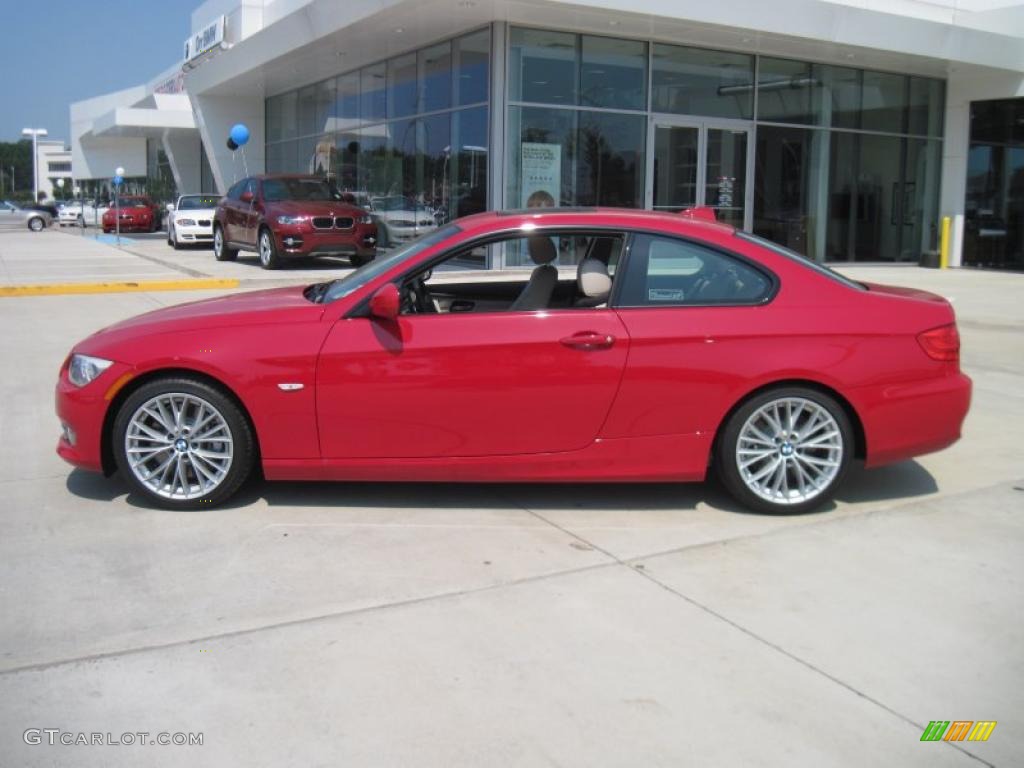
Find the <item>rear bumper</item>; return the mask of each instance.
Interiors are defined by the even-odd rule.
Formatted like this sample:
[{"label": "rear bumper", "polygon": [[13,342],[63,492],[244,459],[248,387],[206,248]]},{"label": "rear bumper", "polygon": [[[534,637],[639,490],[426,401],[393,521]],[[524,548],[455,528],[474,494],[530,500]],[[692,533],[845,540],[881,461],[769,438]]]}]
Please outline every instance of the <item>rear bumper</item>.
[{"label": "rear bumper", "polygon": [[850,393],[851,399],[863,422],[866,441],[866,466],[873,467],[896,462],[944,449],[960,439],[962,426],[969,409],[972,391],[972,382],[965,374],[958,372],[952,375],[911,383],[861,388]]}]

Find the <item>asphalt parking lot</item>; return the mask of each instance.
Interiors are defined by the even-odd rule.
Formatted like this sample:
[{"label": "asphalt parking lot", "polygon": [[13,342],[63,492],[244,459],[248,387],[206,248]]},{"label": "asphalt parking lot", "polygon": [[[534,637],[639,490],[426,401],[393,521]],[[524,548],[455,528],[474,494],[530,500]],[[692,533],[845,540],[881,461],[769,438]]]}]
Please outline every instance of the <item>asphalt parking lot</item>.
[{"label": "asphalt parking lot", "polygon": [[[0,506],[7,527],[0,546],[0,766],[109,765],[383,766],[1020,765],[1024,747],[1024,275],[899,267],[853,267],[854,278],[924,287],[951,298],[960,318],[964,368],[975,381],[974,401],[961,442],[943,452],[882,469],[854,472],[831,510],[793,518],[742,513],[715,485],[254,484],[226,508],[188,514],[144,507],[118,478],[107,480],[69,468],[54,453],[58,427],[51,398],[57,370],[72,344],[95,329],[139,312],[224,292],[182,290],[0,298],[5,376],[0,379]],[[345,261],[305,263],[295,270],[265,273],[252,258],[218,264],[207,249],[172,251],[161,238],[132,238],[119,249],[72,231],[0,233],[0,284],[25,286],[78,280],[141,281],[238,280],[236,291],[343,274]],[[53,746],[24,743],[29,728],[105,734],[202,732],[202,746]],[[935,720],[995,720],[999,724],[985,743],[921,743],[924,726]]]}]

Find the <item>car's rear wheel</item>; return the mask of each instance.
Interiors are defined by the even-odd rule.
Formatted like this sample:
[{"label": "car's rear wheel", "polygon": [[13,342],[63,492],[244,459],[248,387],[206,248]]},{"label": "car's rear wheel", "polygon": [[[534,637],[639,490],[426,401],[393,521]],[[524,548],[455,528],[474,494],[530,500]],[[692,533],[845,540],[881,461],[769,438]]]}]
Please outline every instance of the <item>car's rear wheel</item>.
[{"label": "car's rear wheel", "polygon": [[226,500],[242,486],[252,471],[256,454],[254,435],[246,417],[234,401],[218,389],[202,381],[180,377],[168,377],[146,383],[127,398],[116,415],[113,430],[113,443],[118,466],[131,485],[153,503],[169,509],[193,509],[212,506]]},{"label": "car's rear wheel", "polygon": [[228,247],[223,233],[223,229],[219,226],[214,226],[213,236],[214,254],[217,261],[234,261],[237,257],[238,253],[237,249],[232,249]]},{"label": "car's rear wheel", "polygon": [[273,235],[269,229],[264,228],[260,230],[258,240],[258,250],[260,263],[263,268],[269,270],[277,269],[280,265],[280,261]]},{"label": "car's rear wheel", "polygon": [[719,476],[729,493],[745,506],[758,511],[777,514],[797,514],[812,510],[827,502],[839,487],[852,459],[854,448],[853,430],[846,412],[835,399],[824,393],[805,387],[784,387],[760,393],[743,404],[730,418],[719,440],[715,459]]},{"label": "car's rear wheel", "polygon": [[30,230],[36,232],[40,231],[45,228],[45,221],[40,217],[36,216],[30,218],[28,222],[28,226]]}]

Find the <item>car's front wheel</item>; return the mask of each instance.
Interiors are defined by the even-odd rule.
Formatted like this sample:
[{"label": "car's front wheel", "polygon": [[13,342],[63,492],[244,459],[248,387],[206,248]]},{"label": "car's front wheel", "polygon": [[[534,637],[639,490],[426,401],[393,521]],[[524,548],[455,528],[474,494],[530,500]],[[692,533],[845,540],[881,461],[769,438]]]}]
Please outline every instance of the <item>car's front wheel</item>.
[{"label": "car's front wheel", "polygon": [[113,428],[113,445],[118,466],[131,485],[153,503],[169,509],[193,509],[212,506],[226,500],[240,488],[251,473],[256,457],[255,437],[248,421],[234,401],[218,389],[200,380],[181,377],[167,377],[146,383],[128,397],[118,411]]},{"label": "car's front wheel", "polygon": [[214,254],[217,261],[233,261],[237,258],[238,250],[229,248],[224,236],[222,227],[214,226],[213,236]]},{"label": "car's front wheel", "polygon": [[720,437],[715,458],[719,476],[729,493],[746,507],[763,512],[778,514],[795,514],[811,511],[828,501],[838,488],[851,462],[854,450],[853,430],[849,418],[841,405],[827,394],[806,387],[784,387],[760,393],[746,402],[733,413]]},{"label": "car's front wheel", "polygon": [[263,268],[269,270],[277,269],[280,265],[280,261],[273,235],[269,229],[264,228],[260,230],[258,241],[258,250],[260,263]]},{"label": "car's front wheel", "polygon": [[45,227],[45,221],[40,217],[36,216],[29,219],[28,224],[28,228],[32,231],[37,232],[43,230]]}]

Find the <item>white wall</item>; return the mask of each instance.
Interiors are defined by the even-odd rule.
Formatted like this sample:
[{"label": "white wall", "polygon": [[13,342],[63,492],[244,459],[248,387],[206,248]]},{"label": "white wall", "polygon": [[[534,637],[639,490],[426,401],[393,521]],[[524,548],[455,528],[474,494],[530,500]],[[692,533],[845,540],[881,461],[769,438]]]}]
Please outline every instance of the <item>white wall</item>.
[{"label": "white wall", "polygon": [[145,97],[146,93],[144,85],[131,88],[70,104],[70,117],[72,161],[76,179],[99,179],[111,177],[118,166],[124,166],[127,176],[146,176],[145,139],[115,137],[103,138],[89,136],[94,120],[117,107],[130,105]]},{"label": "white wall", "polygon": [[[260,95],[232,97],[220,96],[196,96],[190,94],[198,126],[218,191],[223,194],[234,182],[247,176],[264,172],[265,162],[264,98]],[[233,152],[226,145],[230,128],[237,123],[245,124],[250,129],[250,138],[247,144]]]}]

